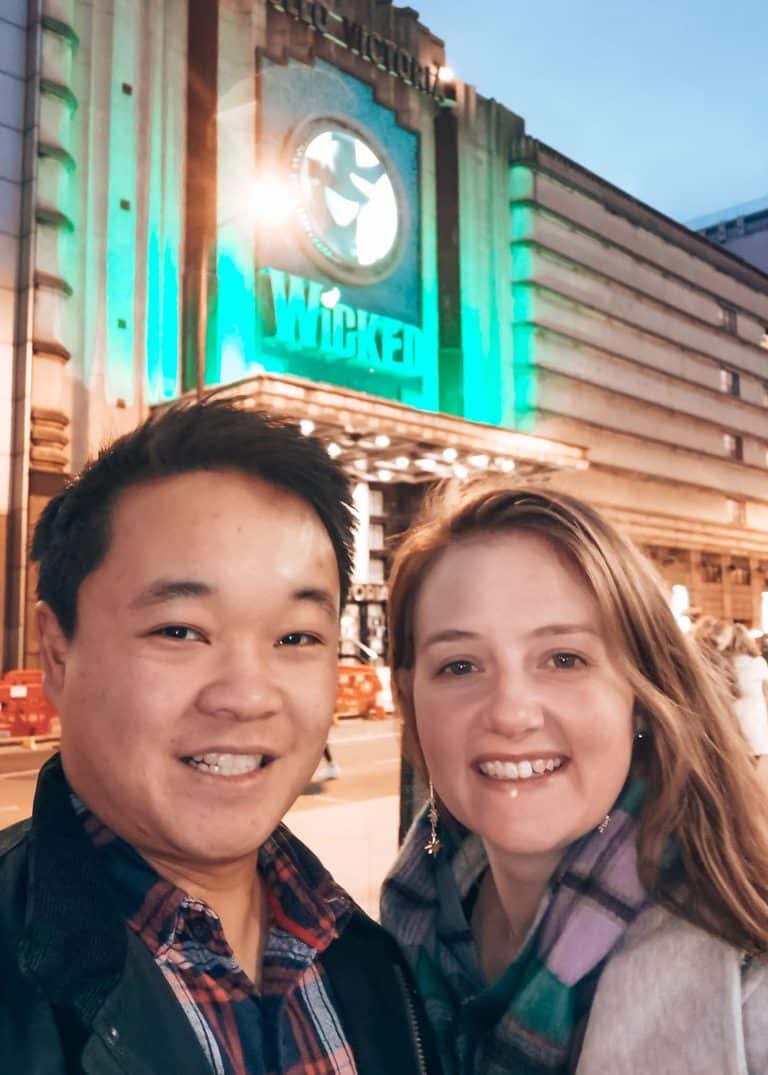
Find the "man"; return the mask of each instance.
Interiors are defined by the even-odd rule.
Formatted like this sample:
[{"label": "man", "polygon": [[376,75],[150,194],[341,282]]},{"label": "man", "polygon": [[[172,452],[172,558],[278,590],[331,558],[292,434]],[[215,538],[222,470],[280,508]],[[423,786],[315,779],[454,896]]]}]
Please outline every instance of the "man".
[{"label": "man", "polygon": [[220,401],[172,409],[117,441],[46,507],[35,532],[32,557],[40,563],[38,621],[45,686],[61,717],[61,751],[41,772],[31,819],[0,834],[0,1067],[4,1072],[154,1075],[398,1074],[426,1071],[421,1016],[397,950],[280,821],[310,777],[322,753],[334,708],[339,612],[349,580],[352,512],[346,479],[319,444],[289,426]]}]

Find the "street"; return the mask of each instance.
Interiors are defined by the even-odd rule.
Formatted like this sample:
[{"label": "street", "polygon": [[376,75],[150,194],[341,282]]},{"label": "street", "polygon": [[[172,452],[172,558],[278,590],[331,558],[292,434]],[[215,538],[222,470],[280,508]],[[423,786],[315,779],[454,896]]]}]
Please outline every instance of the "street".
[{"label": "street", "polygon": [[[310,784],[289,813],[287,822],[291,829],[315,851],[337,879],[370,914],[377,915],[379,886],[396,852],[397,843],[400,748],[399,724],[396,720],[374,721],[346,718],[331,730],[330,745],[342,775],[336,780]],[[0,750],[0,828],[29,816],[38,770],[53,753],[50,749],[33,750],[3,746]]]}]

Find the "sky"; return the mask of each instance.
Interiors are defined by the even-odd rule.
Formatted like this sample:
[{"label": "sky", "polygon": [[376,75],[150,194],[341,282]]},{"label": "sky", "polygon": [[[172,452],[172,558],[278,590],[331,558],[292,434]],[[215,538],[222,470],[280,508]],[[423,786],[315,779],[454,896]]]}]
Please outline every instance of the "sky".
[{"label": "sky", "polygon": [[526,132],[665,214],[683,222],[738,204],[768,196],[768,2],[762,0],[551,0],[409,0],[430,30],[445,41],[447,61],[459,78],[474,85],[483,96],[493,97],[526,120]]}]

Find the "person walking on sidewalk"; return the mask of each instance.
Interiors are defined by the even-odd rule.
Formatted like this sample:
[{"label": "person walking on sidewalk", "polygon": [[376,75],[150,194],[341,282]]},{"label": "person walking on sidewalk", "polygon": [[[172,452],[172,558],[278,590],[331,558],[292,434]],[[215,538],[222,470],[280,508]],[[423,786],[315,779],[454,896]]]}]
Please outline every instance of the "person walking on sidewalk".
[{"label": "person walking on sidewalk", "polygon": [[36,527],[32,557],[40,564],[38,621],[45,688],[61,717],[61,751],[40,772],[32,818],[0,833],[0,1066],[4,1072],[97,1075],[422,1075],[438,1070],[409,972],[393,941],[358,908],[312,853],[280,823],[318,763],[328,733],[336,690],[339,608],[349,581],[351,512],[348,483],[320,443],[275,419],[219,401],[172,408],[113,443],[46,507]]}]

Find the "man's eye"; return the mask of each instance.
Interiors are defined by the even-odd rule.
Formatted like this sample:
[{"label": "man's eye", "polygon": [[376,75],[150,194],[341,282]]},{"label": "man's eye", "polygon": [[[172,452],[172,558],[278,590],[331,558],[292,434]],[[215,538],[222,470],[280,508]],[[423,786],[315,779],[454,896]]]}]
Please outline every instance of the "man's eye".
[{"label": "man's eye", "polygon": [[159,629],[155,634],[161,637],[179,641],[202,641],[202,636],[199,631],[192,628],[181,625],[169,625]]},{"label": "man's eye", "polygon": [[476,669],[472,662],[465,660],[457,660],[449,662],[440,669],[441,673],[455,677],[464,676]]},{"label": "man's eye", "polygon": [[281,637],[278,641],[277,646],[298,647],[302,647],[322,644],[321,640],[315,635],[305,632],[292,632]]},{"label": "man's eye", "polygon": [[585,666],[586,662],[576,654],[564,652],[555,654],[549,659],[556,670],[570,670],[580,666]]}]

